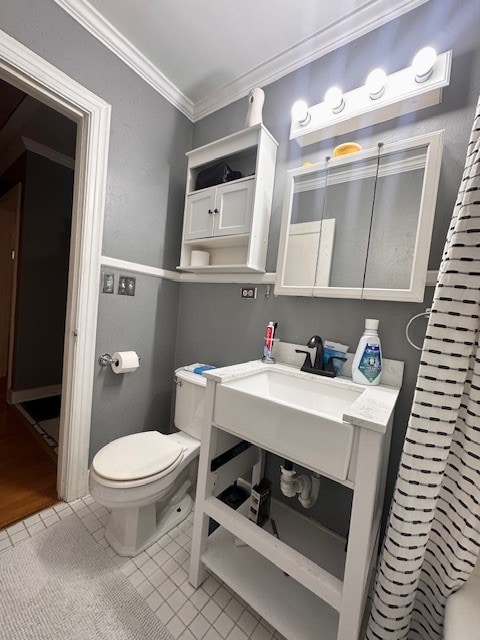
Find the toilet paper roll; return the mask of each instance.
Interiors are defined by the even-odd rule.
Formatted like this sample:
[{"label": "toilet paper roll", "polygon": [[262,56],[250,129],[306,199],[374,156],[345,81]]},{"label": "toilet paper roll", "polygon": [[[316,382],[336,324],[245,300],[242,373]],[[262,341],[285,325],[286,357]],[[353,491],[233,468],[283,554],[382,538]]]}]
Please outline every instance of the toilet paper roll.
[{"label": "toilet paper roll", "polygon": [[126,351],[124,352],[115,352],[112,356],[113,363],[111,365],[113,372],[117,374],[122,373],[126,373],[135,371],[139,366],[139,357],[135,351]]},{"label": "toilet paper roll", "polygon": [[208,251],[196,250],[192,250],[191,255],[191,266],[194,267],[201,266],[205,266],[209,265],[210,259],[210,255]]}]

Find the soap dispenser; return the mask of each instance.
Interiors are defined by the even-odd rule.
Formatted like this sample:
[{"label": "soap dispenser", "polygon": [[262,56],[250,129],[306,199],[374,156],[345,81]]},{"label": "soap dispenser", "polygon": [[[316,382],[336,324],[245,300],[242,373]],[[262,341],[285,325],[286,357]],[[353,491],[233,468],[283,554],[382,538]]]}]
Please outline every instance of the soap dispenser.
[{"label": "soap dispenser", "polygon": [[379,385],[382,371],[382,356],[381,343],[378,334],[379,319],[365,319],[365,332],[360,339],[352,364],[352,378],[355,383],[367,385]]}]

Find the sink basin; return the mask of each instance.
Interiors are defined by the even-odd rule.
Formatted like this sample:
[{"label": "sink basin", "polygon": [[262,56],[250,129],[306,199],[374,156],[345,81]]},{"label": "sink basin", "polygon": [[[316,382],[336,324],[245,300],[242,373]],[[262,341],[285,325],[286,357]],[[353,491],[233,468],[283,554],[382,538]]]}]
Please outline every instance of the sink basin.
[{"label": "sink basin", "polygon": [[217,384],[213,419],[214,423],[251,442],[320,473],[343,480],[347,477],[352,451],[355,426],[343,420],[343,416],[365,390],[345,381],[322,377],[275,365],[253,369],[244,375],[224,380]]},{"label": "sink basin", "polygon": [[351,387],[331,379],[317,376],[303,377],[297,377],[284,371],[266,370],[225,383],[228,387],[291,407],[295,407],[297,410],[317,412],[321,415],[341,421],[344,413],[361,394],[363,389]]}]

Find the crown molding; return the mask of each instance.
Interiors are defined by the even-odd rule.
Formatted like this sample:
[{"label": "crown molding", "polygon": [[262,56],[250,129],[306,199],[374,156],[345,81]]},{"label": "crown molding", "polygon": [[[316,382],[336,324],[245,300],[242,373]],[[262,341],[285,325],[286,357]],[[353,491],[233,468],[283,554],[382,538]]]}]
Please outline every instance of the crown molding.
[{"label": "crown molding", "polygon": [[368,33],[378,28],[384,24],[424,4],[430,0],[398,0],[387,8],[382,0],[373,0],[368,4],[358,11],[350,14],[323,29],[307,39],[274,57],[219,89],[194,105],[194,122],[199,120],[224,107],[246,96],[252,87],[263,87]]},{"label": "crown molding", "polygon": [[244,74],[235,80],[226,84],[203,99],[195,103],[189,99],[149,60],[125,37],[85,0],[53,0],[88,31],[114,53],[143,79],[189,119],[195,122],[226,106],[246,96],[252,87],[265,86],[300,68],[425,3],[430,0],[397,0],[393,3],[386,3],[382,0],[372,0],[359,10],[351,13],[321,30],[317,33]]},{"label": "crown molding", "polygon": [[89,32],[116,55],[154,89],[193,122],[194,110],[194,105],[166,76],[108,21],[93,7],[85,0],[53,0]]}]

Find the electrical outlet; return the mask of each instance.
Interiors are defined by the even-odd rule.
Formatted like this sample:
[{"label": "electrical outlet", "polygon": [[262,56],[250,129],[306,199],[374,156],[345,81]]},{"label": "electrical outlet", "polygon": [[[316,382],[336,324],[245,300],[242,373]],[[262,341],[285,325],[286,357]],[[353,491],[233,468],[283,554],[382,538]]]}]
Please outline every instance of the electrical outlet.
[{"label": "electrical outlet", "polygon": [[135,291],[136,279],[135,277],[119,276],[118,294],[120,295],[135,296]]},{"label": "electrical outlet", "polygon": [[255,299],[257,296],[257,287],[242,287],[241,290],[241,297],[244,299]]},{"label": "electrical outlet", "polygon": [[108,273],[103,273],[103,280],[102,291],[103,293],[112,294],[114,293],[114,274]]}]

